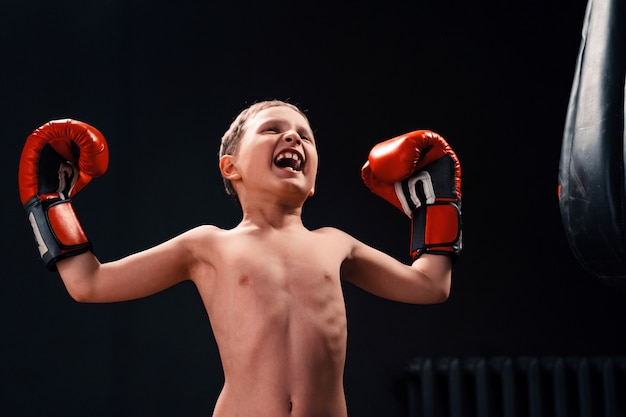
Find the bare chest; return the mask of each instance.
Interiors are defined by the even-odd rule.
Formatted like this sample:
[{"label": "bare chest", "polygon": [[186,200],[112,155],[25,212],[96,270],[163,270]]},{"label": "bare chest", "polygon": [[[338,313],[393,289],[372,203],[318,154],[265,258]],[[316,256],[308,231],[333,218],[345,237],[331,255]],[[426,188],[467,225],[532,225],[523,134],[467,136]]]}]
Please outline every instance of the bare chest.
[{"label": "bare chest", "polygon": [[336,314],[338,308],[343,308],[343,297],[340,279],[340,268],[346,253],[339,242],[326,237],[319,237],[311,233],[305,236],[300,235],[278,234],[271,236],[255,236],[231,241],[223,247],[224,254],[216,273],[218,277],[214,293],[219,294],[220,304],[229,299],[234,303],[247,306],[248,311],[254,311],[261,315],[284,314],[288,311],[292,314],[300,311],[304,314],[317,314],[333,310]]},{"label": "bare chest", "polygon": [[290,297],[302,302],[312,301],[317,297],[328,297],[340,287],[340,277],[341,257],[329,248],[293,244],[287,241],[272,245],[260,245],[249,250],[236,250],[237,255],[233,256],[225,274],[227,278],[227,285],[234,286],[235,290],[249,291],[260,297],[265,296],[269,297],[280,296]]}]

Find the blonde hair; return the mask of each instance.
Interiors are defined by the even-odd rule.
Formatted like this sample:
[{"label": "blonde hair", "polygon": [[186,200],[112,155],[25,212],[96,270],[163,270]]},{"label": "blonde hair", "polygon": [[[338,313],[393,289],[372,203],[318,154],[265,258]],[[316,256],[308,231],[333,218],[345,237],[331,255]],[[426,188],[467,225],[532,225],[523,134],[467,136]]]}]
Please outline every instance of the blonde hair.
[{"label": "blonde hair", "polygon": [[[308,120],[304,112],[295,105],[281,100],[268,100],[256,102],[239,113],[239,115],[234,119],[229,128],[222,137],[220,146],[219,155],[220,160],[225,155],[232,155],[236,153],[245,129],[245,123],[261,111],[273,107],[284,106],[292,109],[298,112]],[[232,185],[231,181],[224,178],[224,184],[227,194],[236,197],[236,193]]]}]

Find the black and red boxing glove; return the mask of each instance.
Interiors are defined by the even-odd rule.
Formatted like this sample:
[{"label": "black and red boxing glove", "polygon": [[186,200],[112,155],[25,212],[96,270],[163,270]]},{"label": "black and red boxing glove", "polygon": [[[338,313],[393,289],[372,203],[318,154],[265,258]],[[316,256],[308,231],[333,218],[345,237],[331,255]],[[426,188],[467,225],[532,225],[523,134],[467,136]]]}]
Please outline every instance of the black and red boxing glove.
[{"label": "black and red boxing glove", "polygon": [[394,205],[412,219],[411,255],[414,260],[424,253],[451,255],[454,260],[460,254],[462,245],[461,204],[461,172],[459,160],[449,144],[439,134],[426,130],[418,130],[381,142],[373,147],[361,171],[363,181],[372,192]]},{"label": "black and red boxing glove", "polygon": [[77,218],[70,198],[94,178],[104,174],[108,166],[108,147],[104,137],[97,129],[83,122],[71,119],[51,120],[37,129],[28,137],[21,154],[18,177],[20,198],[28,214],[42,260],[47,268],[52,271],[56,271],[56,262],[66,257],[76,255],[92,249],[92,245]]}]

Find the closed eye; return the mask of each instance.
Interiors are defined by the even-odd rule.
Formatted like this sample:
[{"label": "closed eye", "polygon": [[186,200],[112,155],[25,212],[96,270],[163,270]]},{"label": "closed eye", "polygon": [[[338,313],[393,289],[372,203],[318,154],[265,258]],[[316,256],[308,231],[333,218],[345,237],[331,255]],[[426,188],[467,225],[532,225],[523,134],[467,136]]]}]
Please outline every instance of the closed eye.
[{"label": "closed eye", "polygon": [[302,140],[309,142],[313,142],[313,137],[311,136],[309,136],[309,134],[305,132],[300,132],[299,134]]}]

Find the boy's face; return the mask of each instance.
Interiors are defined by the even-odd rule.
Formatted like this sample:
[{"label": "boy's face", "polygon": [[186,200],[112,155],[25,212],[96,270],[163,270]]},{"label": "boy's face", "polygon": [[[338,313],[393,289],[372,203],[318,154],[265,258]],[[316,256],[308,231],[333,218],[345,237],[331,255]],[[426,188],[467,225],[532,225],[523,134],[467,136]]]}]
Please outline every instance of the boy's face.
[{"label": "boy's face", "polygon": [[318,165],[318,156],[313,133],[305,117],[298,112],[286,106],[277,106],[262,110],[246,122],[244,133],[235,155],[225,157],[220,161],[223,175],[235,175],[231,179],[241,199],[243,186],[246,192],[255,191],[285,193],[286,197],[298,199],[302,203],[308,196],[313,195]]}]

